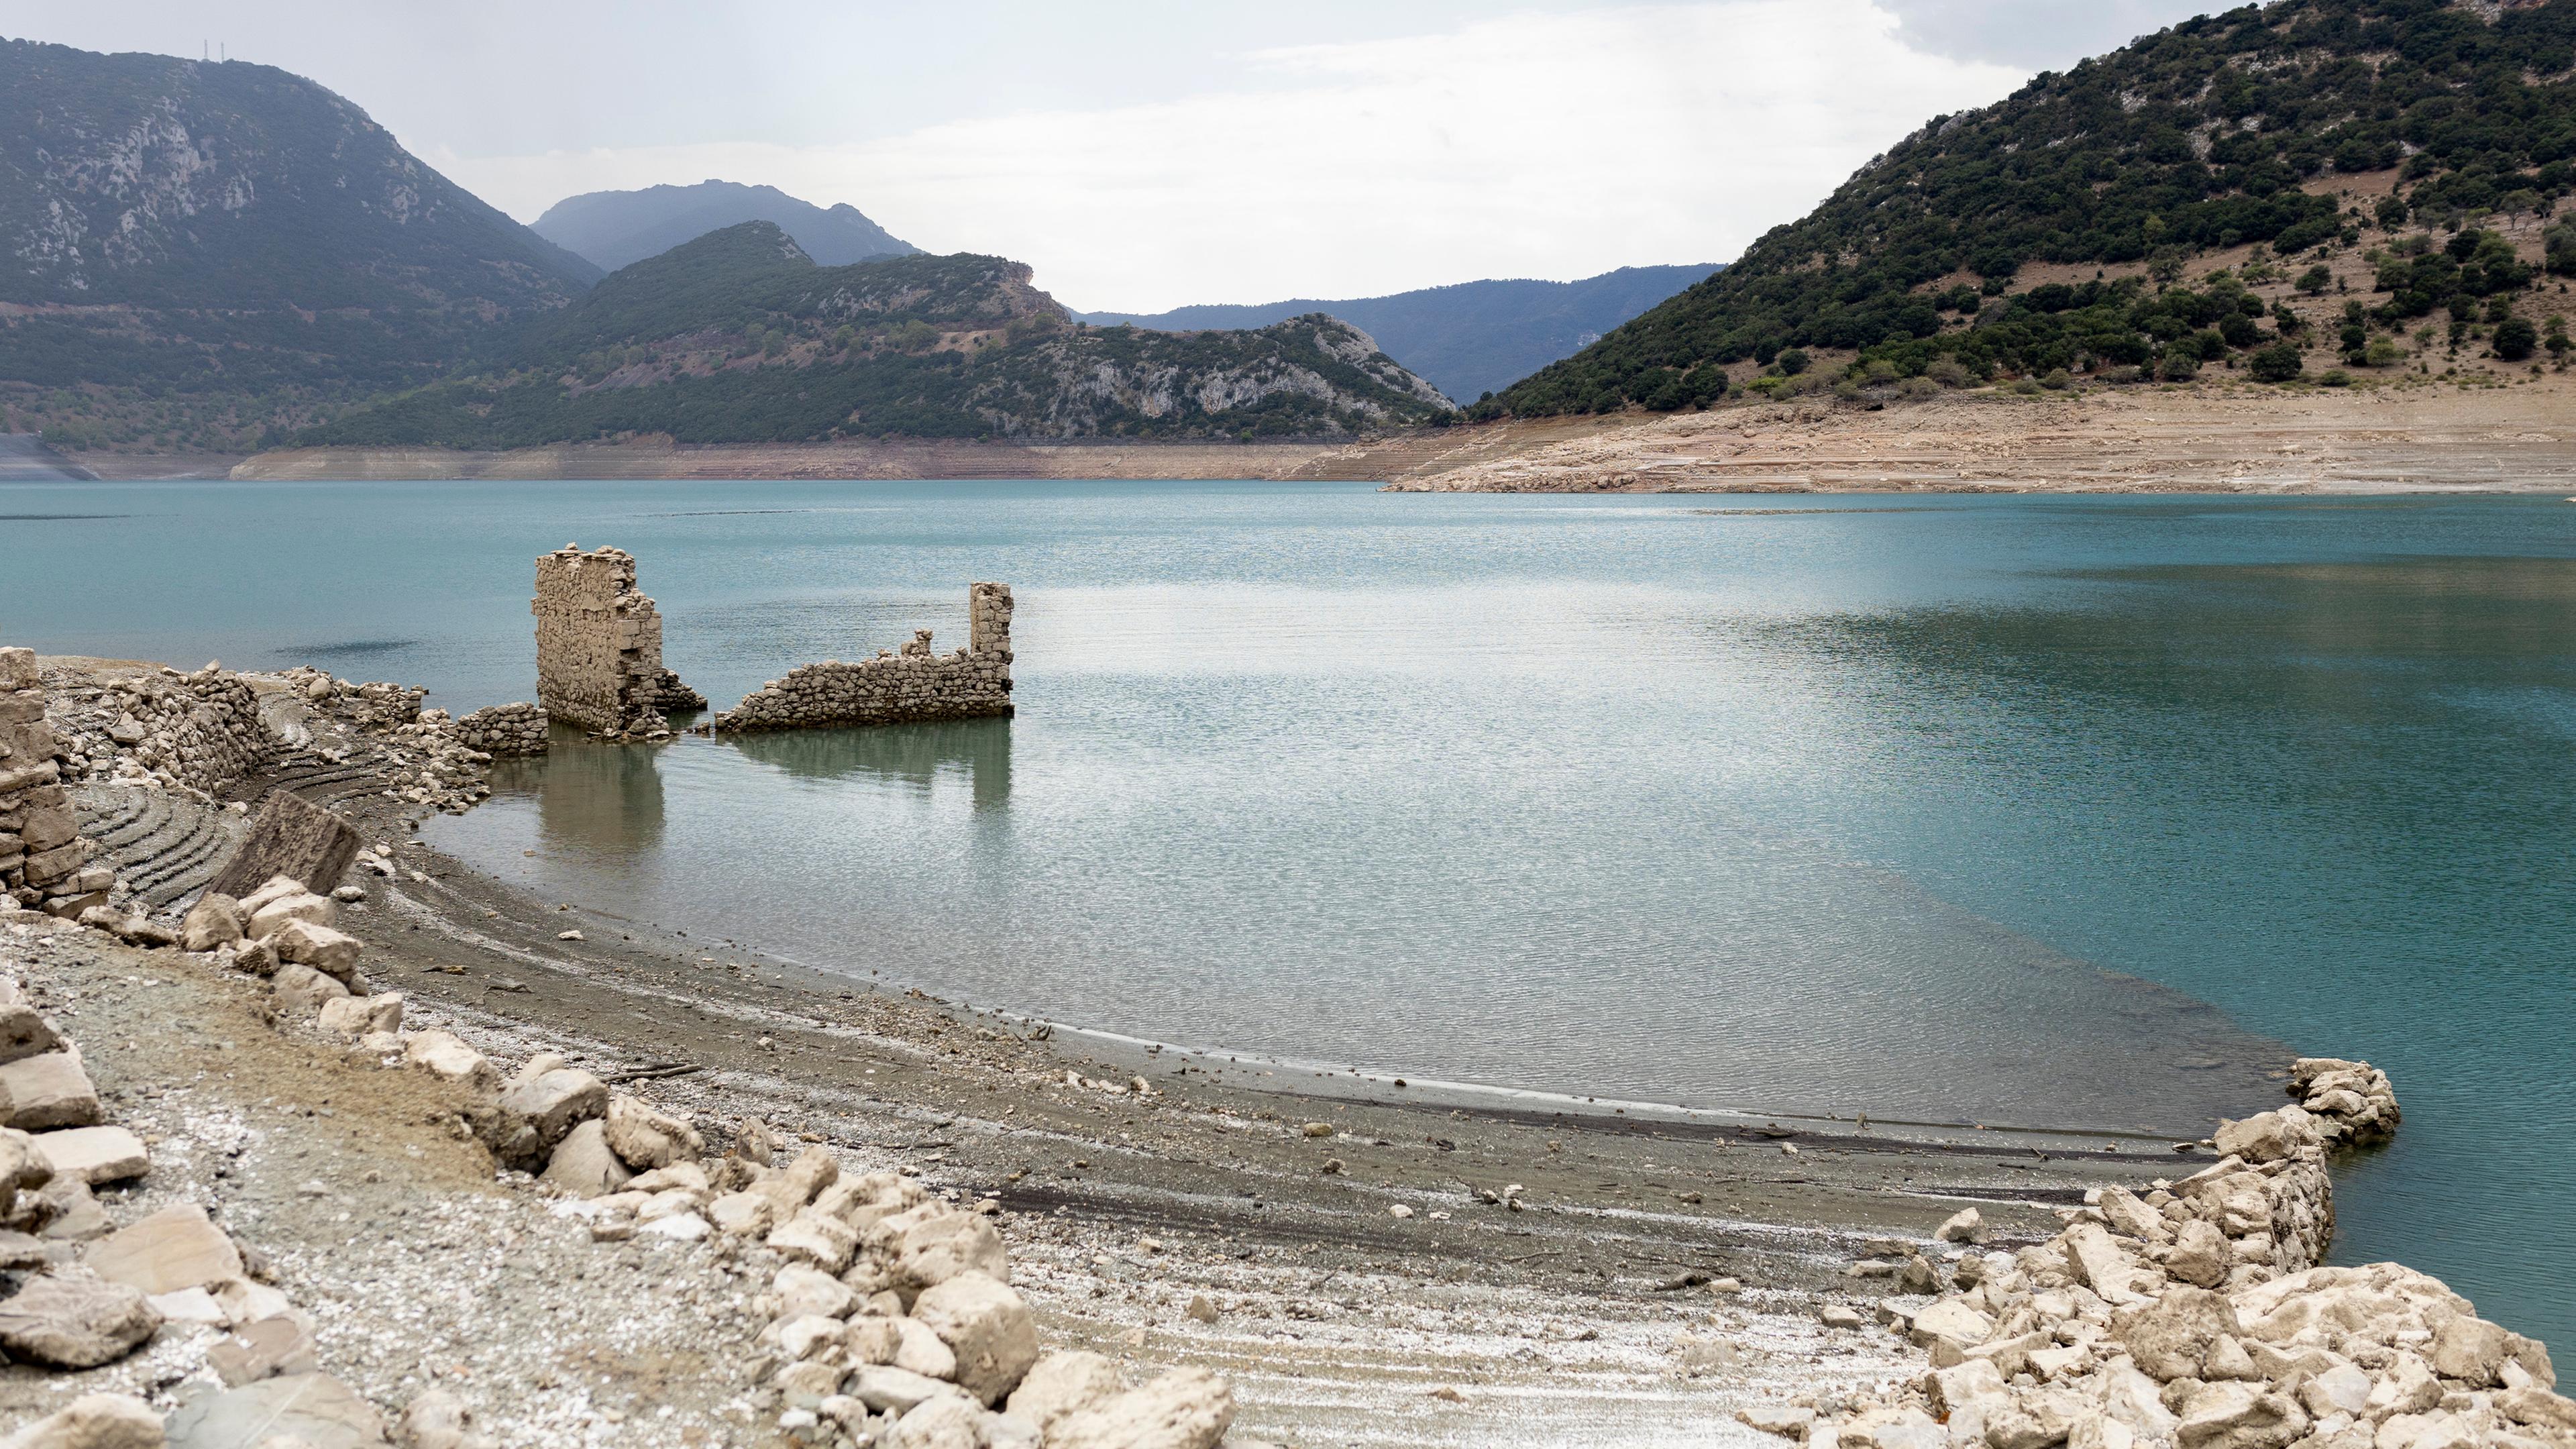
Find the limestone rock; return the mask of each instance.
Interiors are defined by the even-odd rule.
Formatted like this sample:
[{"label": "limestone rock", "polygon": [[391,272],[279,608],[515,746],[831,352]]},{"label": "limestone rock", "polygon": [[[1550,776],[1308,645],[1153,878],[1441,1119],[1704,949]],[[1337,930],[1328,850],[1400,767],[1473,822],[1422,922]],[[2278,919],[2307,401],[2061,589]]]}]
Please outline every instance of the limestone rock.
[{"label": "limestone rock", "polygon": [[761,1177],[749,1189],[770,1198],[777,1205],[777,1216],[783,1220],[814,1201],[839,1179],[838,1161],[820,1147],[810,1147],[784,1170]]},{"label": "limestone rock", "polygon": [[780,1305],[779,1311],[782,1319],[810,1315],[839,1319],[847,1317],[857,1306],[858,1296],[855,1291],[835,1277],[803,1263],[790,1263],[780,1268],[773,1281],[772,1291]]},{"label": "limestone rock", "polygon": [[718,1196],[708,1207],[707,1214],[717,1228],[731,1236],[748,1236],[766,1234],[774,1220],[776,1206],[769,1197],[753,1192],[745,1191]]},{"label": "limestone rock", "polygon": [[2215,1292],[2178,1284],[2152,1304],[2131,1308],[2114,1316],[2112,1336],[2126,1346],[2140,1370],[2160,1381],[2199,1377],[2207,1353],[2220,1336],[2240,1337],[2243,1331],[2228,1299]]},{"label": "limestone rock", "polygon": [[899,1284],[919,1291],[963,1272],[976,1271],[1003,1282],[1009,1281],[1005,1250],[997,1230],[982,1216],[960,1212],[942,1203],[926,1203],[870,1228],[869,1242],[889,1246],[889,1269]]},{"label": "limestone rock", "polygon": [[409,1064],[444,1080],[468,1087],[479,1094],[490,1094],[499,1088],[499,1073],[486,1058],[451,1033],[433,1030],[416,1033],[406,1039],[404,1049]]},{"label": "limestone rock", "polygon": [[166,1442],[161,1416],[142,1401],[124,1394],[102,1393],[80,1396],[58,1411],[23,1428],[0,1444],[0,1449],[164,1449]]},{"label": "limestone rock", "polygon": [[1046,1434],[1047,1449],[1215,1449],[1236,1415],[1232,1392],[1222,1380],[1202,1369],[1185,1368],[1167,1372],[1140,1386],[1115,1395],[1094,1407],[1075,1410],[1057,1418]]},{"label": "limestone rock", "polygon": [[884,1438],[885,1449],[986,1449],[991,1441],[984,1422],[990,1417],[976,1404],[962,1397],[950,1395],[931,1398],[903,1415]]},{"label": "limestone rock", "polygon": [[1992,1336],[1996,1325],[1992,1318],[1956,1298],[1942,1300],[1926,1308],[1915,1316],[1909,1335],[1919,1345],[1930,1345],[1936,1340],[1946,1340],[1961,1349],[1982,1343]]},{"label": "limestone rock", "polygon": [[279,966],[272,980],[271,990],[281,1008],[301,1014],[317,1014],[324,1005],[350,996],[349,988],[339,980],[314,968],[299,964]]},{"label": "limestone rock", "polygon": [[12,1129],[0,1128],[0,1217],[14,1212],[16,1195],[20,1189],[42,1187],[58,1170],[35,1136]]},{"label": "limestone rock", "polygon": [[885,1365],[894,1363],[904,1344],[904,1336],[893,1317],[871,1316],[855,1319],[847,1324],[843,1341],[854,1365]]},{"label": "limestone rock", "polygon": [[813,1359],[841,1346],[845,1327],[840,1321],[818,1314],[810,1314],[783,1319],[778,1326],[776,1335],[779,1348],[791,1360]]},{"label": "limestone rock", "polygon": [[2263,1385],[2231,1382],[2209,1384],[2189,1399],[2176,1430],[2176,1442],[2184,1449],[2284,1449],[2306,1436],[2311,1425],[2303,1408],[2280,1394],[2265,1392]]},{"label": "limestone rock", "polygon": [[1756,1404],[1737,1410],[1738,1421],[1757,1431],[1795,1440],[1805,1438],[1817,1415],[1813,1408],[1771,1404]]},{"label": "limestone rock", "polygon": [[301,1443],[312,1449],[380,1449],[388,1443],[381,1414],[348,1386],[323,1373],[277,1376],[227,1391],[201,1393],[183,1402],[168,1420],[169,1449],[238,1449],[271,1444],[280,1438]]},{"label": "limestone rock", "polygon": [[[347,985],[353,982],[361,952],[361,943],[336,929],[299,918],[290,920],[264,937],[282,961],[307,966]],[[279,910],[286,902],[269,909]]]},{"label": "limestone rock", "polygon": [[900,1415],[931,1399],[945,1395],[963,1400],[963,1393],[953,1385],[890,1365],[871,1365],[858,1368],[850,1377],[848,1392],[876,1412],[892,1411]]},{"label": "limestone rock", "polygon": [[2287,1106],[2237,1121],[2223,1122],[2213,1140],[2222,1156],[2236,1156],[2254,1164],[2285,1160],[2304,1148],[2316,1145],[2322,1139],[2314,1118],[2301,1107]]},{"label": "limestone rock", "polygon": [[2003,1373],[1990,1358],[1972,1358],[1950,1367],[1937,1369],[1924,1376],[1923,1385],[1928,1403],[1935,1415],[1952,1416],[1978,1400],[2008,1395],[2010,1390]]},{"label": "limestone rock", "polygon": [[936,1379],[954,1382],[957,1377],[958,1364],[954,1351],[924,1324],[914,1318],[904,1317],[889,1320],[897,1333],[896,1347],[890,1362],[895,1366]]},{"label": "limestone rock", "polygon": [[2576,1402],[2534,1385],[2506,1390],[2495,1396],[2495,1407],[2506,1417],[2517,1423],[2533,1427],[2554,1428],[2567,1433],[2576,1433]]},{"label": "limestone rock", "polygon": [[65,1045],[53,1023],[30,1006],[18,1001],[0,1007],[0,1064],[60,1050]]},{"label": "limestone rock", "polygon": [[31,1056],[0,1064],[0,1115],[0,1124],[25,1131],[92,1126],[105,1120],[101,1103],[76,1051],[66,1050]]},{"label": "limestone rock", "polygon": [[324,1033],[346,1040],[358,1040],[374,1034],[394,1034],[399,1032],[406,1000],[401,993],[388,992],[366,997],[347,995],[327,999],[321,1003],[317,1026]]},{"label": "limestone rock", "polygon": [[1944,1221],[1935,1232],[1936,1241],[1970,1244],[1982,1242],[1985,1236],[1985,1226],[1979,1209],[1972,1206],[1962,1209]]},{"label": "limestone rock", "polygon": [[2508,1333],[2502,1326],[2486,1320],[2465,1316],[2454,1316],[2438,1329],[2430,1357],[2435,1371],[2445,1378],[2460,1380],[2477,1389],[2494,1385],[2508,1356]]},{"label": "limestone rock", "polygon": [[998,1402],[1016,1386],[1039,1356],[1035,1325],[1026,1304],[1011,1288],[978,1271],[959,1273],[921,1292],[913,1306],[913,1315],[951,1348],[956,1360],[956,1382],[970,1394],[988,1404]]},{"label": "limestone rock", "polygon": [[238,909],[246,924],[258,911],[279,900],[309,894],[302,882],[283,875],[274,875],[248,894],[238,897]]},{"label": "limestone rock", "polygon": [[192,952],[204,952],[241,941],[244,937],[245,919],[240,902],[229,896],[210,892],[198,898],[182,920],[179,943],[182,949]]},{"label": "limestone rock", "polygon": [[0,1304],[0,1345],[13,1357],[62,1368],[91,1368],[120,1358],[150,1338],[162,1321],[144,1291],[129,1284],[110,1282],[85,1269],[63,1269],[35,1278]]},{"label": "limestone rock", "polygon": [[2164,1270],[2174,1279],[2203,1288],[2217,1288],[2225,1281],[2231,1262],[2229,1242],[2217,1225],[2202,1219],[2194,1218],[2183,1223],[2174,1235],[2174,1242],[2163,1263]]},{"label": "limestone rock", "polygon": [[620,1158],[637,1169],[656,1169],[695,1159],[704,1152],[704,1140],[686,1121],[658,1112],[632,1095],[616,1094],[609,1099],[605,1118],[608,1143]]},{"label": "limestone rock", "polygon": [[609,1146],[605,1126],[595,1118],[575,1125],[554,1148],[542,1177],[547,1182],[583,1197],[595,1197],[622,1189],[632,1176]]},{"label": "limestone rock", "polygon": [[599,1117],[606,1109],[608,1094],[604,1084],[587,1072],[569,1068],[555,1068],[529,1080],[516,1081],[502,1094],[500,1106],[527,1119],[542,1143],[550,1147],[563,1139],[577,1123]]},{"label": "limestone rock", "polygon": [[337,905],[326,897],[300,892],[275,898],[250,911],[244,933],[251,939],[266,940],[279,933],[293,921],[324,928],[334,928],[337,918]]},{"label": "limestone rock", "polygon": [[234,1242],[211,1221],[202,1207],[192,1203],[168,1207],[94,1243],[83,1256],[86,1264],[103,1279],[131,1285],[155,1296],[243,1277],[244,1263]]},{"label": "limestone rock", "polygon": [[858,1234],[845,1223],[808,1209],[801,1211],[769,1233],[765,1241],[768,1246],[791,1257],[805,1259],[824,1272],[838,1273],[848,1266],[858,1246]]},{"label": "limestone rock", "polygon": [[2066,1259],[2076,1278],[2114,1306],[2139,1302],[2144,1296],[2143,1290],[2156,1286],[2161,1276],[2137,1260],[2101,1224],[2077,1223],[2061,1236]]},{"label": "limestone rock", "polygon": [[85,1181],[67,1174],[57,1174],[34,1194],[37,1204],[37,1216],[45,1222],[39,1236],[51,1241],[84,1242],[104,1235],[114,1226]]},{"label": "limestone rock", "polygon": [[1126,1380],[1111,1359],[1084,1351],[1066,1351],[1062,1354],[1048,1354],[1031,1366],[1010,1395],[1010,1416],[1034,1423],[1043,1431],[1053,1431],[1059,1418],[1082,1408],[1096,1408],[1126,1390]]}]

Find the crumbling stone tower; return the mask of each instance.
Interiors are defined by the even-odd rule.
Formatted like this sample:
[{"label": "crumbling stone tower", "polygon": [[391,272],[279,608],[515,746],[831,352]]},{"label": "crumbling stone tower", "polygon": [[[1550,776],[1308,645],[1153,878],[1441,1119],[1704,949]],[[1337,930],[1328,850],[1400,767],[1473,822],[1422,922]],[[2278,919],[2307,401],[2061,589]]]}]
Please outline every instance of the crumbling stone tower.
[{"label": "crumbling stone tower", "polygon": [[662,624],[653,600],[637,591],[635,559],[625,551],[605,547],[586,553],[572,544],[538,559],[532,611],[536,619],[539,703],[549,716],[601,733],[620,734],[659,726],[664,711],[704,708],[706,701],[661,664]]}]

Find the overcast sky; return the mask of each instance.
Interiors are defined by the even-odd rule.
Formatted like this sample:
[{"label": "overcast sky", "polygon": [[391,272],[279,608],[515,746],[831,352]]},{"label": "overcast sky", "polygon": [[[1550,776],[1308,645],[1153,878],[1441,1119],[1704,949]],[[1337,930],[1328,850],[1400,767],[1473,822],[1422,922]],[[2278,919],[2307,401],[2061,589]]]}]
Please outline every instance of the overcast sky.
[{"label": "overcast sky", "polygon": [[99,48],[196,55],[206,43],[314,78],[360,104],[432,165],[522,220],[574,192],[716,178],[771,184],[822,204],[845,200],[925,249],[1000,253],[1033,263],[1041,285],[1083,310],[1156,310],[1186,303],[1367,295],[1488,276],[1582,277],[1627,264],[1728,260],[1768,227],[1792,219],[1930,115],[1990,102],[2027,78],[2211,7],[2182,0],[1718,0],[1687,4],[1314,0],[1278,7],[1185,0],[950,0],[937,6],[797,0],[761,5],[454,0],[409,4],[297,0],[0,0],[0,34]]}]

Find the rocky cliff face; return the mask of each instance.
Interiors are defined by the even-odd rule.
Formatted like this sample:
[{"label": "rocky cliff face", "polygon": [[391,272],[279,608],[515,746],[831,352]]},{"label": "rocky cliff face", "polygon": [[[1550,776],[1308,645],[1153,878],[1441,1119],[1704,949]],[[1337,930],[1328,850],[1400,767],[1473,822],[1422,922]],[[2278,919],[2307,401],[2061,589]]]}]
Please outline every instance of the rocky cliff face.
[{"label": "rocky cliff face", "polygon": [[0,42],[0,284],[11,301],[235,307],[253,299],[317,307],[561,304],[598,277],[597,271],[476,199],[415,158],[353,104],[315,84],[269,67],[138,55],[103,55],[29,42]]}]

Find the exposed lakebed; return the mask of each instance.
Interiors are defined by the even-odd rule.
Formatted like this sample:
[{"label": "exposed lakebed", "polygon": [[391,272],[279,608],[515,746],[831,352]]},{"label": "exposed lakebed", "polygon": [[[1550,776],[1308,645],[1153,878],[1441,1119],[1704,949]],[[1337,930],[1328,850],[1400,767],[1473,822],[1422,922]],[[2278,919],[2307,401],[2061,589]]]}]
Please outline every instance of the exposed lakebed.
[{"label": "exposed lakebed", "polygon": [[1139,1036],[1497,1085],[1763,1111],[2178,1133],[2276,1100],[2280,1049],[2369,1057],[2394,1074],[2409,1115],[2397,1146],[2341,1171],[2342,1259],[2398,1256],[2469,1291],[2488,1315],[2554,1339],[2568,1331],[2576,1098],[2576,888],[2576,506],[2528,499],[1733,499],[1386,496],[1346,484],[31,485],[0,490],[11,515],[101,513],[0,529],[0,633],[46,650],[282,666],[424,683],[455,709],[530,696],[529,560],[571,539],[632,549],[668,621],[667,662],[722,706],[803,659],[853,658],[928,624],[959,643],[969,579],[1016,587],[1017,721],[680,742],[660,751],[579,746],[502,776],[494,803],[429,830],[439,847],[557,897],[754,942],[785,956]]}]

